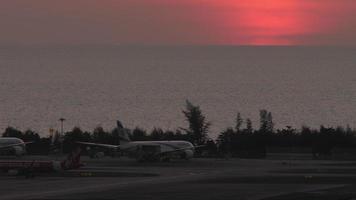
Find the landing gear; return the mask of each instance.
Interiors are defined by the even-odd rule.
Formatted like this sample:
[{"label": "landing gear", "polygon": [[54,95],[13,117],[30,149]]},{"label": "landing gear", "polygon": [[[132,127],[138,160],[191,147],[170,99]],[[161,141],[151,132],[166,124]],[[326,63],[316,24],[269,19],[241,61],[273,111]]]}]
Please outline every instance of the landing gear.
[{"label": "landing gear", "polygon": [[165,157],[160,160],[163,162],[170,162],[172,160],[168,157]]},{"label": "landing gear", "polygon": [[35,177],[35,173],[33,168],[32,167],[28,167],[30,168],[27,168],[19,172],[19,175],[21,175],[25,176],[26,179],[33,179]]}]

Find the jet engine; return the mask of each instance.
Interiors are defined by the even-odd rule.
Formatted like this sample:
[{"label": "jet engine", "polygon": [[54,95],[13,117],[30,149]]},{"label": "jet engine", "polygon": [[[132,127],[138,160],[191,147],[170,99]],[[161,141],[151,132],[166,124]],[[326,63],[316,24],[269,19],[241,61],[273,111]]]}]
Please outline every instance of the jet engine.
[{"label": "jet engine", "polygon": [[21,156],[25,154],[24,148],[20,146],[14,146],[13,149],[13,153],[17,156]]},{"label": "jet engine", "polygon": [[185,150],[184,153],[184,157],[185,159],[189,159],[193,158],[194,154],[194,151],[192,150]]}]

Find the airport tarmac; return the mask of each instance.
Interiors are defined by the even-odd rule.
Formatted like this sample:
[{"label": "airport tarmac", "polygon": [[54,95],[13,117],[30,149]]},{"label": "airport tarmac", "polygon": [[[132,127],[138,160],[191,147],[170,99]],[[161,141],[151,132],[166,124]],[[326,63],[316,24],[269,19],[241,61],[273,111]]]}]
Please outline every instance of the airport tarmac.
[{"label": "airport tarmac", "polygon": [[252,200],[263,199],[267,200],[326,199],[356,199],[356,162],[346,161],[283,160],[225,159],[194,159],[190,161],[174,161],[166,163],[138,163],[134,160],[123,158],[106,158],[94,160],[84,157],[83,161],[87,165],[81,169],[59,174],[46,174],[37,176],[33,179],[27,179],[19,177],[0,176],[0,200],[21,199],[123,199],[127,200],[134,199],[227,199]]}]

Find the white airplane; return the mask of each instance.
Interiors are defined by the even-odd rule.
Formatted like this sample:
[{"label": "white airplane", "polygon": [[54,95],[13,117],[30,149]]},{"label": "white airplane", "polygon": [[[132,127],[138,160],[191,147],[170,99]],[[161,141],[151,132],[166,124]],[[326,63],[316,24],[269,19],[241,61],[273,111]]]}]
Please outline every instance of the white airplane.
[{"label": "white airplane", "polygon": [[10,137],[3,137],[1,138],[0,139],[0,154],[2,154],[9,155],[9,154],[18,156],[22,156],[26,154],[26,145],[34,142],[25,142],[22,140],[18,138]]},{"label": "white airplane", "polygon": [[112,149],[123,152],[127,156],[136,158],[139,161],[168,161],[173,158],[185,159],[190,160],[194,155],[195,149],[203,146],[194,146],[191,142],[179,140],[169,141],[132,141],[129,139],[128,130],[123,128],[120,122],[118,122],[119,135],[121,139],[120,141],[120,145],[115,145],[95,143],[83,142],[77,142],[80,144],[91,146],[101,147],[106,148]]}]

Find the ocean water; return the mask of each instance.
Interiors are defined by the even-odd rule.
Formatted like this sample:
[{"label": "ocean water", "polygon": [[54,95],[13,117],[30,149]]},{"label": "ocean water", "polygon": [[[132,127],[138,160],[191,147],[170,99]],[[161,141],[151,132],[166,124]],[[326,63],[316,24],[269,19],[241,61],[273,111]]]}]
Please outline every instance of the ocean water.
[{"label": "ocean water", "polygon": [[238,111],[246,118],[252,118],[255,128],[258,128],[259,109],[271,110],[277,129],[289,125],[297,127],[304,125],[316,127],[322,124],[329,126],[339,125],[356,127],[356,49],[343,47],[246,47],[202,46],[198,47],[186,46],[177,47],[161,46],[116,46],[36,47],[0,47],[0,132],[9,125],[21,129],[33,129],[45,136],[50,128],[59,129],[60,124],[58,118],[65,117],[65,130],[78,126],[85,130],[91,130],[99,125],[109,130],[113,128],[117,119],[121,120],[125,126],[132,128],[137,126],[149,130],[155,127],[170,129],[188,126],[182,113],[186,99],[200,106],[207,118],[212,124],[210,133],[213,138],[226,127],[234,126],[234,119]]}]

